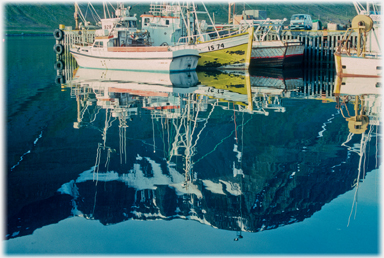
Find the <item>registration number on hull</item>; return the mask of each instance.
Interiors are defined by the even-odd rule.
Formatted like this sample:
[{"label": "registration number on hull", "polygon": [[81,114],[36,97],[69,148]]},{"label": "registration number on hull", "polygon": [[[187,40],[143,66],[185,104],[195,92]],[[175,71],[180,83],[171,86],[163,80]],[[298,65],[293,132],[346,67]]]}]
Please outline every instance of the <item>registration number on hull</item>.
[{"label": "registration number on hull", "polygon": [[210,51],[222,49],[224,48],[224,43],[220,43],[222,44],[217,44],[209,46],[208,45],[208,50]]}]

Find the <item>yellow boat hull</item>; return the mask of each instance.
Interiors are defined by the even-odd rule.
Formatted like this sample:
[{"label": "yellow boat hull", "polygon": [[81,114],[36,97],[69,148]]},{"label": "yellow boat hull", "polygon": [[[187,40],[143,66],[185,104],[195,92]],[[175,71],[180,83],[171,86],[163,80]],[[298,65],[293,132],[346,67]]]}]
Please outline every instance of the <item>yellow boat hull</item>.
[{"label": "yellow boat hull", "polygon": [[201,85],[211,87],[216,89],[225,90],[241,94],[247,94],[246,83],[247,78],[246,74],[242,75],[242,74],[227,73],[217,72],[210,73],[202,71],[198,71],[197,74],[198,79]]},{"label": "yellow boat hull", "polygon": [[200,57],[198,64],[198,68],[205,68],[228,69],[248,69],[250,62],[252,46],[253,27],[246,33],[240,34],[223,38],[213,40],[206,42],[199,43],[196,45],[199,51]]}]

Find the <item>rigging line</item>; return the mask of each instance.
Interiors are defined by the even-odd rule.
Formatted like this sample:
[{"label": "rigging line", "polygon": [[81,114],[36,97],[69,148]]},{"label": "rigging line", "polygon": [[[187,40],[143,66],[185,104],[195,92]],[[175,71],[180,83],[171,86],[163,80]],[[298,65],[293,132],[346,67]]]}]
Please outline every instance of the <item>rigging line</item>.
[{"label": "rigging line", "polygon": [[[235,130],[233,130],[228,136],[224,138],[215,146],[213,150],[203,156],[195,162],[192,164],[196,164],[197,163],[204,158],[215,151],[219,145],[220,145],[233,134]],[[244,126],[252,119],[252,115],[251,118],[247,120],[247,122],[242,126]],[[238,127],[241,126],[240,124]]]},{"label": "rigging line", "polygon": [[97,197],[96,199],[97,195],[97,189],[96,187],[94,199],[94,204],[92,214],[92,218],[94,218],[94,213],[96,205],[96,203]]},{"label": "rigging line", "polygon": [[[344,105],[349,117],[351,116],[349,110],[345,101],[344,99],[342,104]],[[356,101],[356,100],[355,99],[355,101]]]},{"label": "rigging line", "polygon": [[[194,125],[191,133],[189,137],[190,137],[190,140],[187,142],[190,142],[191,144],[193,137],[196,127],[197,123],[197,118],[200,111],[200,105],[198,105],[198,109],[195,116],[193,117],[195,117],[194,121]],[[189,152],[190,155],[188,156],[192,157],[194,154],[192,153],[194,153],[193,149],[196,144],[196,140],[194,145],[191,145]],[[201,130],[200,131],[201,133]]]},{"label": "rigging line", "polygon": [[[184,13],[182,8],[180,4],[180,2],[178,2],[180,8],[180,12],[182,16],[182,20],[183,20],[186,30],[189,30],[187,23],[186,18],[184,18]],[[188,40],[189,42],[189,37]]]},{"label": "rigging line", "polygon": [[83,120],[84,119],[84,115],[87,110],[88,110],[89,105],[86,100],[86,105],[83,110],[81,114],[81,119]]},{"label": "rigging line", "polygon": [[[111,121],[109,121],[108,126],[108,128],[112,126],[113,122],[117,120],[117,117],[116,117]],[[112,113],[110,113],[110,120],[112,116]]]},{"label": "rigging line", "polygon": [[[91,3],[88,3],[84,17],[85,16],[86,18],[87,15],[90,4]],[[84,25],[86,25],[85,23]]]},{"label": "rigging line", "polygon": [[124,145],[123,143],[124,148],[123,151],[124,149],[125,164],[127,163],[127,154],[126,150],[127,146],[126,129],[126,127],[124,127],[123,132],[124,134],[123,135],[124,139],[123,137]]},{"label": "rigging line", "polygon": [[[354,196],[354,198],[350,215],[348,221],[347,227],[348,227],[350,222],[350,218],[353,212],[353,207],[355,206],[355,214],[354,218],[356,217],[358,196],[357,195],[359,187],[360,179],[361,168],[362,158],[363,147],[364,143],[361,143],[360,146],[360,151],[359,155],[360,157],[359,159],[358,172],[356,186],[355,186],[356,188]],[[362,134],[362,140],[364,139],[365,135],[364,131]],[[355,202],[356,203],[356,207],[355,204]]]},{"label": "rigging line", "polygon": [[86,20],[84,16],[81,11],[80,7],[77,2],[74,4],[78,6],[78,10],[80,15],[80,17],[84,23],[85,25],[86,21]]},{"label": "rigging line", "polygon": [[161,125],[161,131],[162,135],[161,139],[162,138],[163,145],[164,159],[165,157],[166,149],[164,148],[166,148],[165,144],[166,145],[165,141],[164,137],[165,138],[164,130],[165,126],[163,121],[163,117],[160,117]]},{"label": "rigging line", "polygon": [[108,125],[108,109],[105,110],[106,112],[104,126],[103,133],[102,131],[103,147],[105,148],[107,135]]},{"label": "rigging line", "polygon": [[210,20],[211,24],[212,24],[217,35],[217,38],[221,38],[221,37],[218,31],[217,30],[217,29],[211,18],[211,16],[210,16],[208,11],[204,3],[202,1],[202,4],[205,9],[206,13]]},{"label": "rigging line", "polygon": [[[376,136],[375,134],[376,142],[376,154],[375,152],[376,158],[376,163],[375,168],[377,168],[377,151],[378,153],[377,144],[377,138],[378,138],[377,134],[377,130],[378,126],[376,126]],[[378,184],[377,181],[378,173],[376,173],[375,176],[375,191],[377,194],[377,188]]]},{"label": "rigging line", "polygon": [[93,181],[95,181],[95,172],[96,174],[96,183],[97,185],[98,176],[99,168],[100,160],[101,154],[100,156],[101,150],[101,144],[99,143],[97,151],[96,159],[93,175]]},{"label": "rigging line", "polygon": [[375,158],[376,156],[376,161],[375,168],[377,168],[378,158],[378,134],[377,129],[378,131],[378,126],[376,126],[376,138],[375,136],[376,140],[376,153]]},{"label": "rigging line", "polygon": [[203,36],[201,32],[200,24],[198,20],[198,16],[196,11],[196,7],[194,3],[192,3],[193,10],[195,15],[195,23],[197,24],[198,34],[199,32],[199,37],[203,39],[201,40],[204,40]]},{"label": "rigging line", "polygon": [[122,133],[122,129],[124,128],[119,127],[119,139],[120,155],[120,164],[122,164],[122,150],[123,146],[121,145],[123,145],[122,140],[123,140]]},{"label": "rigging line", "polygon": [[[155,153],[156,152],[155,147],[156,149],[155,143],[155,139],[154,124],[154,117],[152,116],[152,123],[153,137],[153,145],[154,147],[153,152]],[[153,116],[153,113],[151,113],[152,114]]]},{"label": "rigging line", "polygon": [[[185,119],[187,111],[187,108],[185,108],[181,117],[183,117],[180,120],[180,124],[177,126],[174,121],[173,119],[173,122],[174,126],[176,129],[175,135],[175,139],[172,145],[172,149],[176,148],[177,143],[178,139],[178,137],[180,137],[180,133],[181,127],[185,127],[184,122],[185,124]],[[181,139],[180,140],[180,142],[184,144],[182,145],[186,145],[185,141]]]},{"label": "rigging line", "polygon": [[238,140],[236,126],[237,128],[236,121],[236,116],[235,105],[233,102],[234,116],[234,121],[235,129],[235,133],[236,145],[238,142]]},{"label": "rigging line", "polygon": [[209,114],[203,127],[200,131],[198,135],[197,136],[195,143],[192,147],[195,147],[196,146],[198,141],[200,137],[201,132],[204,130],[207,124],[210,117],[213,112],[216,105],[217,105],[218,101],[216,101],[212,106],[212,108]]},{"label": "rigging line", "polygon": [[172,158],[173,154],[172,155],[172,150],[175,148],[178,134],[179,134],[179,130],[178,127],[175,122],[175,119],[172,120],[173,126],[175,129],[175,131],[174,140],[172,144],[172,149],[171,146],[169,146],[170,150],[168,155],[169,161]]},{"label": "rigging line", "polygon": [[106,163],[105,164],[106,170],[107,172],[109,168],[110,158],[111,149],[109,148],[108,147],[107,158]]},{"label": "rigging line", "polygon": [[[242,145],[242,149],[241,151],[243,156],[244,142],[244,112],[242,112],[242,126],[243,124],[242,129],[242,137],[241,135],[242,139],[241,138]],[[240,166],[242,170],[242,156],[241,159]]]},{"label": "rigging line", "polygon": [[170,148],[170,128],[169,124],[170,120],[168,118],[167,120],[167,148],[168,146],[167,150],[168,148],[166,155],[169,156]]},{"label": "rigging line", "polygon": [[192,142],[192,137],[196,128],[197,122],[197,118],[200,111],[200,105],[198,105],[198,109],[195,116],[194,124],[191,134],[191,140]]},{"label": "rigging line", "polygon": [[[356,184],[356,188],[353,201],[351,210],[348,220],[347,227],[348,227],[350,223],[350,219],[352,215],[354,208],[355,206],[355,212],[357,208],[357,194],[359,186],[360,171],[358,171],[358,176]],[[355,205],[356,203],[356,207]]]},{"label": "rigging line", "polygon": [[97,116],[99,113],[101,109],[102,108],[97,108],[97,112],[93,114],[94,116],[94,117],[91,121],[90,119],[90,123],[94,122],[95,121]]},{"label": "rigging line", "polygon": [[98,14],[92,4],[91,5],[91,6],[94,12],[93,16],[96,15],[98,19],[98,21],[96,21],[96,20],[94,17],[95,21],[97,22],[101,20],[100,16]]},{"label": "rigging line", "polygon": [[342,146],[346,147],[350,152],[352,148],[351,147],[346,145],[346,143],[348,143],[352,138],[354,134],[353,133],[349,133],[349,134],[346,141],[341,144],[341,146]]},{"label": "rigging line", "polygon": [[371,135],[373,128],[371,124],[370,129],[367,136],[367,140],[364,141],[364,145],[363,150],[364,148],[364,156],[363,173],[363,181],[364,181],[366,173],[366,161],[367,157],[366,150],[368,142],[369,140],[370,142]]}]

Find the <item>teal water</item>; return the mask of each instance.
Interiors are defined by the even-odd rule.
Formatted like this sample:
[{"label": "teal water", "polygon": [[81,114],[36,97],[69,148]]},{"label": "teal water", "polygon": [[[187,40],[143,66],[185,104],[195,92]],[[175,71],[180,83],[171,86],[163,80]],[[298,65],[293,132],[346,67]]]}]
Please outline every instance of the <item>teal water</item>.
[{"label": "teal water", "polygon": [[5,78],[7,103],[6,134],[6,204],[4,252],[8,254],[163,254],[325,255],[378,254],[380,250],[379,205],[380,181],[380,119],[381,95],[360,93],[361,105],[370,122],[363,134],[351,133],[346,117],[354,115],[355,94],[343,94],[337,99],[333,92],[335,78],[332,71],[294,70],[252,71],[248,74],[228,72],[197,72],[173,75],[124,72],[77,70],[74,78],[63,85],[55,84],[53,40],[48,37],[10,37],[5,39]]}]

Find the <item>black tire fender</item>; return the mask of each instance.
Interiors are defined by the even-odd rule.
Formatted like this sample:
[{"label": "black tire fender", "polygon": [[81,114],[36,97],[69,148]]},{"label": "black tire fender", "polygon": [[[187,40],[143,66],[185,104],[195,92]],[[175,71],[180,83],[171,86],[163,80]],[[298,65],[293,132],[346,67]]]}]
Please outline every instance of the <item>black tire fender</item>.
[{"label": "black tire fender", "polygon": [[62,40],[64,36],[64,32],[63,31],[59,29],[55,29],[53,33],[55,39],[58,40]]},{"label": "black tire fender", "polygon": [[64,52],[64,48],[63,45],[59,44],[55,44],[53,48],[56,53],[56,54],[60,55]]},{"label": "black tire fender", "polygon": [[62,70],[64,67],[64,62],[61,60],[59,60],[55,62],[54,68],[57,70]]},{"label": "black tire fender", "polygon": [[62,75],[57,75],[55,79],[55,83],[58,84],[63,84],[64,82],[64,76]]}]

